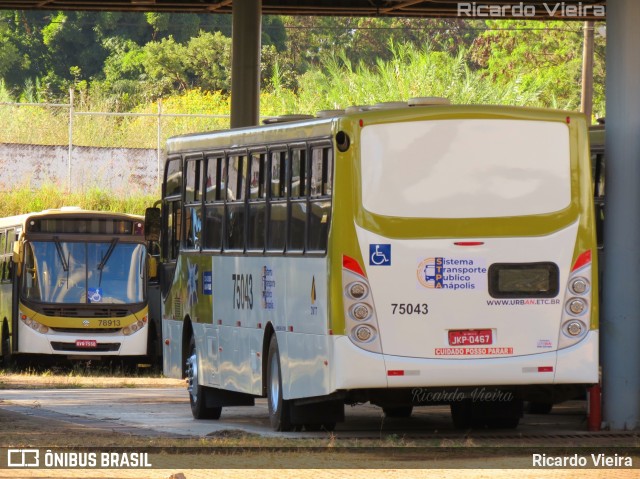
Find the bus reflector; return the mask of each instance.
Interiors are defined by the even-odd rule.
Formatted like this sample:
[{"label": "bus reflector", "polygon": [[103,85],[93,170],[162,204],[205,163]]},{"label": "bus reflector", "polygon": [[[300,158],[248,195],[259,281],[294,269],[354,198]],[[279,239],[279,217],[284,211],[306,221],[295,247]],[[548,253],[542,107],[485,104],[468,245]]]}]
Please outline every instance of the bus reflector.
[{"label": "bus reflector", "polygon": [[591,263],[592,258],[591,257],[591,250],[588,250],[580,254],[572,268],[572,272],[590,263]]},{"label": "bus reflector", "polygon": [[405,373],[404,370],[388,370],[388,376],[404,376]]},{"label": "bus reflector", "polygon": [[343,255],[343,266],[344,268],[361,276],[366,277],[366,276],[361,267],[359,263],[354,259],[348,256]]},{"label": "bus reflector", "polygon": [[470,241],[466,242],[454,242],[454,245],[459,246],[479,246],[484,245],[484,242],[478,241]]},{"label": "bus reflector", "polygon": [[538,367],[538,372],[553,372],[553,366],[544,366],[542,367]]}]

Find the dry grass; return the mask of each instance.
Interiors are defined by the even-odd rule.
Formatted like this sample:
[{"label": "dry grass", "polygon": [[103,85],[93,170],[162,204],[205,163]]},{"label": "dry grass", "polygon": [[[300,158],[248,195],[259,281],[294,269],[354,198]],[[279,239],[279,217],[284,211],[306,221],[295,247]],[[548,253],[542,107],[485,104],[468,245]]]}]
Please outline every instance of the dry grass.
[{"label": "dry grass", "polygon": [[185,387],[184,380],[156,377],[132,377],[110,376],[82,376],[75,374],[58,374],[47,372],[41,374],[33,373],[16,373],[0,371],[0,389],[36,389],[45,388],[58,389],[81,388],[133,388],[156,387]]},{"label": "dry grass", "polygon": [[0,217],[10,216],[68,206],[77,206],[89,210],[108,211],[135,214],[144,214],[145,208],[152,206],[157,199],[156,195],[126,194],[113,195],[114,193],[105,189],[93,188],[83,192],[68,192],[62,187],[50,184],[34,190],[29,184],[2,192],[3,200],[0,204]]}]

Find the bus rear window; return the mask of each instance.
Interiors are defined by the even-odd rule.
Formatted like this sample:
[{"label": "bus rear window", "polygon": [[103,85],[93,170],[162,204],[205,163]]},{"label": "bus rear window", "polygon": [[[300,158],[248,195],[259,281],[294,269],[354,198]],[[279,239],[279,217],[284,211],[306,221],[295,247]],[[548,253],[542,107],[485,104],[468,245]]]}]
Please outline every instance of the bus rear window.
[{"label": "bus rear window", "polygon": [[556,264],[547,262],[539,263],[496,263],[491,265],[489,269],[489,294],[495,298],[511,298],[518,297],[529,298],[533,297],[542,298],[551,298],[556,297],[559,291],[559,269]]},{"label": "bus rear window", "polygon": [[563,122],[494,119],[452,119],[448,120],[429,120],[368,125],[363,128],[361,138],[362,204],[365,209],[375,214],[396,217],[429,218],[483,218],[537,215],[560,211],[568,207],[571,201],[571,183],[569,127]]}]

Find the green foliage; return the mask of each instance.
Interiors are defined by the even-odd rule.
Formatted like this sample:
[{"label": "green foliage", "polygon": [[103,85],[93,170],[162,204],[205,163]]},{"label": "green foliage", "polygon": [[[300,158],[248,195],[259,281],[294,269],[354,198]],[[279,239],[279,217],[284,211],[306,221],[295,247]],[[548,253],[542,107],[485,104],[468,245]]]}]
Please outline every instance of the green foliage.
[{"label": "green foliage", "polygon": [[96,188],[89,189],[83,193],[75,192],[70,193],[54,185],[46,185],[37,189],[33,189],[28,185],[8,191],[2,192],[3,200],[0,204],[0,217],[10,216],[66,206],[78,206],[85,209],[104,211],[123,212],[133,214],[144,214],[145,208],[152,206],[156,199],[156,195],[113,195],[113,192]]},{"label": "green foliage", "polygon": [[[526,21],[398,18],[318,17],[295,17],[263,16],[261,74],[261,115],[309,112],[357,104],[404,99],[414,96],[446,96],[456,103],[494,103],[579,109],[582,53],[582,31],[580,23]],[[68,102],[68,88],[75,88],[76,110],[119,112],[142,111],[157,114],[157,100],[206,113],[229,114],[231,39],[231,17],[226,15],[102,12],[40,12],[0,11],[0,97],[26,102]],[[156,118],[91,117],[74,120],[74,144],[155,147]],[[0,140],[66,144],[67,126],[63,111],[0,107],[0,116],[6,126],[0,133]],[[596,35],[594,116],[604,116],[604,39]],[[163,131],[179,132],[228,127],[228,120],[188,120],[163,118]]]},{"label": "green foliage", "polygon": [[[492,20],[487,22],[488,29],[477,37],[470,52],[470,58],[482,68],[486,77],[501,83],[517,80],[525,90],[542,84],[546,87],[539,92],[542,104],[567,109],[576,110],[580,108],[583,32],[581,23],[559,21],[547,22],[530,21]],[[596,35],[595,76],[595,99],[596,111],[603,115],[604,89],[604,39]]]},{"label": "green foliage", "polygon": [[230,91],[231,39],[219,33],[200,32],[200,34],[190,39],[186,46],[185,55],[183,60],[190,78],[190,86],[198,86],[204,90],[217,91]]},{"label": "green foliage", "polygon": [[2,55],[0,55],[0,78],[4,78],[8,73],[20,63],[20,53],[18,48],[14,43],[11,37],[10,30],[6,20],[0,17],[0,44],[2,44]]},{"label": "green foliage", "polygon": [[[540,65],[535,74],[528,69],[515,50],[511,64],[498,63],[491,55],[492,47],[486,52],[481,44],[459,48],[455,54],[427,43],[421,46],[389,40],[387,61],[379,57],[375,63],[350,60],[345,51],[334,53],[328,50],[318,57],[319,65],[300,75],[293,87],[288,64],[283,64],[274,47],[264,47],[270,56],[269,71],[263,71],[263,91],[261,97],[261,115],[270,116],[291,113],[313,113],[326,109],[344,108],[353,105],[402,100],[420,96],[442,96],[457,104],[498,104],[574,108],[580,93],[558,78],[561,73],[554,63]],[[161,121],[162,145],[168,136],[192,132],[228,128],[229,96],[224,83],[229,71],[213,67],[228,60],[230,46],[227,38],[218,33],[202,32],[186,45],[179,44],[171,37],[139,47],[129,41],[112,41],[109,48],[114,52],[126,52],[108,59],[113,88],[123,86],[121,99],[113,103],[113,97],[94,84],[79,99],[75,109],[93,111],[118,111],[129,110],[150,115],[145,117],[111,116],[80,116],[74,120],[73,144],[91,146],[157,147],[158,102],[155,98],[164,92],[158,91],[139,106],[133,106],[146,82],[167,90],[161,109],[164,115],[186,113],[220,115],[220,118],[191,118],[163,116]],[[48,144],[66,144],[68,140],[66,109],[0,106],[0,117],[12,119],[0,133],[0,141]],[[193,85],[198,68],[211,87],[203,90]],[[474,67],[481,59],[482,52],[491,68]],[[514,32],[510,32],[505,48],[514,48],[518,44],[510,39]],[[180,94],[172,94],[177,83],[182,83]],[[0,95],[10,96],[6,88],[0,84]],[[117,71],[130,78],[115,79]],[[508,70],[503,76],[494,71],[500,68]],[[567,47],[565,56],[571,55]]]},{"label": "green foliage", "polygon": [[391,44],[390,46],[391,59],[387,61],[378,60],[375,66],[370,67],[362,62],[355,65],[343,54],[339,56],[328,56],[323,59],[324,69],[307,73],[300,81],[299,106],[305,106],[304,112],[313,112],[323,109],[344,108],[351,105],[370,104],[386,101],[406,100],[412,97],[427,96],[447,97],[455,104],[496,104],[542,106],[539,93],[548,85],[543,81],[528,84],[526,89],[519,78],[499,85],[467,65],[467,49],[461,49],[454,57],[445,52],[431,50],[427,44],[422,50],[410,44]]}]

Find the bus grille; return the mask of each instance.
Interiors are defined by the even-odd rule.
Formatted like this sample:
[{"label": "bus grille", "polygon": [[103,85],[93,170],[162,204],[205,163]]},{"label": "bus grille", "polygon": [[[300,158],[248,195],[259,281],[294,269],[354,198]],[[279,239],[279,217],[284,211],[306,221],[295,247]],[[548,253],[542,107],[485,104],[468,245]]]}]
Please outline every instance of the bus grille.
[{"label": "bus grille", "polygon": [[75,343],[59,342],[51,342],[52,348],[56,351],[79,352],[117,352],[120,348],[120,343],[98,343],[94,348],[78,347]]},{"label": "bus grille", "polygon": [[77,334],[78,333],[93,333],[97,334],[114,333],[119,332],[122,328],[67,328],[49,327],[49,329],[56,332]]},{"label": "bus grille", "polygon": [[43,308],[43,314],[50,317],[103,317],[107,318],[118,317],[124,317],[130,314],[129,310],[121,308],[92,308],[88,309],[70,308]]}]

